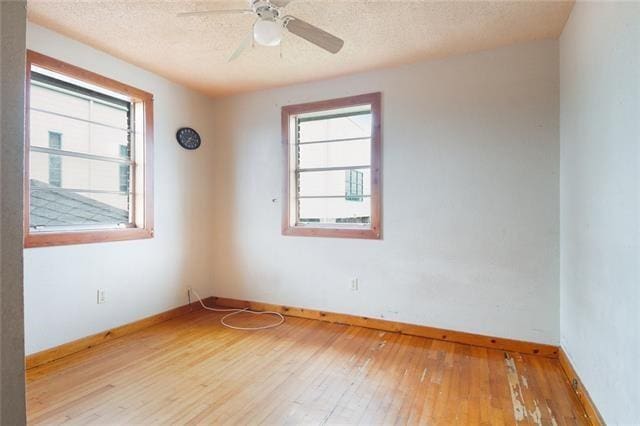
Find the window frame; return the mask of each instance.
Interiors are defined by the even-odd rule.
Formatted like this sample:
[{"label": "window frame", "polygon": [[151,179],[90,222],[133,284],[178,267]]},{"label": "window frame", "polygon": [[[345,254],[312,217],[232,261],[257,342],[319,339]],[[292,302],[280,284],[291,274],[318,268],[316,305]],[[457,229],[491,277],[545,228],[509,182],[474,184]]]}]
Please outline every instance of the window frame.
[{"label": "window frame", "polygon": [[[289,236],[328,237],[343,238],[382,239],[381,223],[381,92],[375,92],[360,95],[307,103],[283,106],[281,110],[281,140],[284,162],[284,177],[282,223],[282,235]],[[295,201],[296,194],[292,191],[292,181],[295,182],[295,164],[292,165],[291,156],[291,122],[299,114],[318,112],[341,108],[354,107],[370,104],[372,119],[371,148],[371,224],[367,227],[348,225],[324,225],[311,223],[303,225],[291,223],[292,211]]]},{"label": "window frame", "polygon": [[[153,186],[153,95],[147,92],[81,68],[31,50],[27,50],[26,60],[25,115],[24,193],[23,206],[24,248],[118,241],[153,238],[154,234],[154,215],[153,211],[154,199]],[[30,225],[30,115],[31,67],[35,66],[121,94],[130,98],[132,103],[142,106],[144,117],[142,128],[143,135],[141,160],[142,169],[140,176],[142,183],[132,188],[135,197],[142,197],[141,206],[143,210],[140,225],[134,224],[125,228],[103,228],[70,230],[32,231]]]}]

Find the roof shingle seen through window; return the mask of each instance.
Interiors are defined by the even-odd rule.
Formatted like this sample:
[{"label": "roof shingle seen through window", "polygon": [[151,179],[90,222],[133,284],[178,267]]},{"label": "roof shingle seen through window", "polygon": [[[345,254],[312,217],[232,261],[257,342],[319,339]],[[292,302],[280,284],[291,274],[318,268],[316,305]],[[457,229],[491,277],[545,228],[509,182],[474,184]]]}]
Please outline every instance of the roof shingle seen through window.
[{"label": "roof shingle seen through window", "polygon": [[31,199],[30,226],[86,225],[97,224],[109,224],[128,223],[128,212],[74,192],[49,190],[57,188],[38,180],[32,179],[30,183],[31,187]]}]

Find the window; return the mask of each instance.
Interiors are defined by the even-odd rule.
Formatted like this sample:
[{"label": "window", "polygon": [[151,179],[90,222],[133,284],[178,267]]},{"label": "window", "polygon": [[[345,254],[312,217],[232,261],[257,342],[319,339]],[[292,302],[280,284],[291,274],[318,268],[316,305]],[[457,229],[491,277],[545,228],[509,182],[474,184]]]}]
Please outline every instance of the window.
[{"label": "window", "polygon": [[285,189],[285,199],[283,215],[283,235],[290,235],[380,239],[380,180],[381,146],[380,92],[358,96],[305,104],[285,106],[282,110],[283,139],[286,162]]},{"label": "window", "polygon": [[[130,164],[119,164],[119,190],[122,192],[128,192],[129,188],[130,180]],[[130,160],[130,156],[129,149],[128,145],[120,145],[119,148],[120,153],[120,157],[124,159]]]},{"label": "window", "polygon": [[346,170],[345,173],[346,176],[345,181],[345,199],[348,201],[352,201],[363,202],[363,178],[364,174],[362,171],[354,170]]},{"label": "window", "polygon": [[[51,155],[49,158],[49,185],[57,187],[61,187],[61,160],[60,156]],[[61,150],[61,140],[62,136],[60,133],[52,132],[48,132],[49,148],[56,150]]]},{"label": "window", "polygon": [[30,247],[99,242],[153,237],[152,133],[153,125],[152,95],[148,93],[29,50],[27,57],[27,107],[28,133],[25,152],[25,246]]}]

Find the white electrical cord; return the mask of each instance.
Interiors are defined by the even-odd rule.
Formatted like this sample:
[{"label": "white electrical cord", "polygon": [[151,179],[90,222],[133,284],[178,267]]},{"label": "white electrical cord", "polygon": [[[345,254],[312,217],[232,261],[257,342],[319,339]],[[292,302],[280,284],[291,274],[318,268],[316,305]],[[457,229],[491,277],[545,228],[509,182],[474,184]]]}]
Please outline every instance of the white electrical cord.
[{"label": "white electrical cord", "polygon": [[[223,326],[237,330],[250,330],[248,331],[268,329],[276,327],[284,323],[285,319],[283,315],[274,311],[253,311],[248,308],[241,309],[237,308],[212,308],[205,305],[197,292],[190,288],[188,290],[190,294],[193,293],[203,308],[203,309],[216,312],[230,312],[223,316],[220,321]],[[243,312],[258,315],[273,315],[279,317],[279,321],[277,323],[256,327],[243,327],[235,326],[225,323],[225,319]]]}]

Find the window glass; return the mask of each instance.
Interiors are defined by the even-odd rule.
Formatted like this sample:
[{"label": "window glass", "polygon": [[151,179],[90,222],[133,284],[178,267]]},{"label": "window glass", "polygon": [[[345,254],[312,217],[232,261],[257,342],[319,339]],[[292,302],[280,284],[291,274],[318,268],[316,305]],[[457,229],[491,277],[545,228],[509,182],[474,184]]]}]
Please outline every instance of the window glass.
[{"label": "window glass", "polygon": [[[60,187],[61,185],[61,157],[52,155],[49,158],[49,177],[48,181],[51,186]],[[61,141],[62,135],[59,133],[53,132],[49,132],[49,148],[60,150],[62,145]]]},{"label": "window glass", "polygon": [[357,170],[346,170],[345,173],[345,199],[349,201],[356,201],[360,202],[363,201],[363,178],[364,172]]},{"label": "window glass", "polygon": [[359,107],[355,108],[347,108],[324,111],[318,113],[302,114],[298,117],[298,122],[299,142],[305,142],[331,140],[340,139],[367,138],[371,138],[371,113],[370,108],[364,107]]},{"label": "window glass", "polygon": [[335,167],[339,167],[359,165],[370,165],[371,161],[371,145],[369,138],[344,142],[299,144],[299,168],[303,169],[308,168]]},{"label": "window glass", "polygon": [[[119,184],[121,192],[129,192],[130,169],[130,165],[126,164],[121,164],[119,167]],[[126,145],[120,145],[120,157],[123,158],[128,159],[130,154],[129,153],[129,147]]]},{"label": "window glass", "polygon": [[366,198],[361,202],[352,202],[344,198],[312,198],[299,200],[299,209],[300,213],[299,222],[304,223],[346,224],[369,224],[371,219],[370,216],[370,198]]},{"label": "window glass", "polygon": [[351,224],[355,226],[371,223],[371,151],[372,117],[370,105],[365,105],[296,115],[295,120],[295,174],[296,222],[302,224]]},{"label": "window glass", "polygon": [[133,136],[132,115],[132,104],[124,100],[58,79],[32,70],[30,100],[30,153],[29,170],[30,192],[30,226],[38,230],[50,228],[95,225],[125,225],[131,222],[131,189],[130,172],[133,160],[130,156],[129,146]]}]

